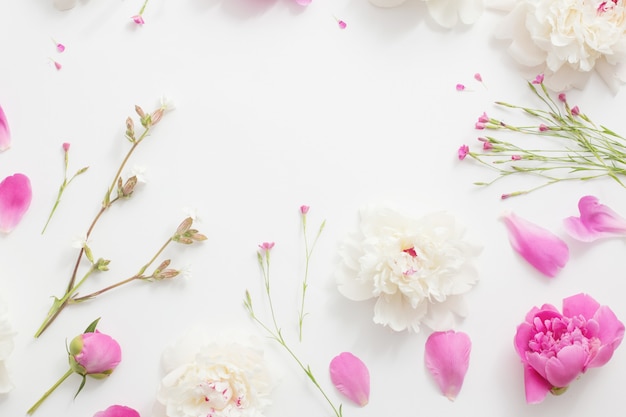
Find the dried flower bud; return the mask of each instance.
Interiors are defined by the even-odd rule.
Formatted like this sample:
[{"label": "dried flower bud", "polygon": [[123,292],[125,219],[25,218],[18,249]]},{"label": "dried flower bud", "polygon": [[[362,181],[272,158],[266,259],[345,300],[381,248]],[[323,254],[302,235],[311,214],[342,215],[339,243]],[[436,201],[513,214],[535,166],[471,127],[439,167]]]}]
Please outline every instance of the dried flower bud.
[{"label": "dried flower bud", "polygon": [[193,224],[193,220],[190,216],[182,221],[175,232],[175,235],[182,235],[189,230],[192,224]]},{"label": "dried flower bud", "polygon": [[135,110],[137,114],[138,114],[141,119],[145,118],[146,114],[145,113],[141,107],[137,105],[135,105]]},{"label": "dried flower bud", "polygon": [[194,241],[190,238],[178,235],[173,238],[173,240],[176,242],[183,244],[192,244],[193,242]]},{"label": "dried flower bud", "polygon": [[129,178],[128,179],[124,185],[121,190],[121,196],[123,197],[127,197],[127,198],[131,196],[138,181],[136,176],[133,176]]},{"label": "dried flower bud", "polygon": [[129,116],[126,120],[126,132],[125,134],[127,138],[130,142],[134,142],[135,140],[134,123],[133,121]]},{"label": "dried flower bud", "polygon": [[153,126],[155,125],[161,120],[164,113],[164,109],[160,108],[158,109],[152,113],[151,118],[151,125]]},{"label": "dried flower bud", "polygon": [[160,280],[173,278],[179,275],[180,271],[173,269],[168,269],[161,271],[157,274],[154,275],[154,279]]}]

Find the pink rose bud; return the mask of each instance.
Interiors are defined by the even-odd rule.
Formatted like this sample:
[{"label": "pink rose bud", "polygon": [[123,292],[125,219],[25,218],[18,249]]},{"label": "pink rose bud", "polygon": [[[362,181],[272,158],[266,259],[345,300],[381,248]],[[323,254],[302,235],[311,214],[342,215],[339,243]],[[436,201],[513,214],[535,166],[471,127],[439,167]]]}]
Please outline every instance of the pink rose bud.
[{"label": "pink rose bud", "polygon": [[140,414],[135,410],[129,407],[118,405],[114,405],[107,408],[106,410],[97,412],[93,417],[140,417]]},{"label": "pink rose bud", "polygon": [[73,371],[83,376],[89,375],[95,378],[103,378],[109,376],[121,361],[121,349],[118,343],[108,335],[95,331],[96,332],[84,333],[75,337],[71,342],[69,348],[69,356],[70,365]]}]

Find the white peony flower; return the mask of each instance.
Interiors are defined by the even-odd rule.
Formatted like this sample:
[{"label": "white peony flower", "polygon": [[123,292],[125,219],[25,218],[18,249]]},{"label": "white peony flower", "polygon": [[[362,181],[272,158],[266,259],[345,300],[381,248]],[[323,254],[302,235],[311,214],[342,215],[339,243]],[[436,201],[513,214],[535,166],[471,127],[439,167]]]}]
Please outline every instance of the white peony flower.
[{"label": "white peony flower", "polygon": [[376,298],[373,322],[391,327],[394,331],[412,330],[418,332],[422,323],[434,330],[447,330],[454,326],[456,316],[466,316],[466,309],[462,295],[471,289],[478,280],[477,273],[470,262],[480,252],[480,248],[463,240],[463,231],[452,216],[443,212],[433,213],[420,218],[413,218],[388,207],[368,207],[360,211],[360,230],[345,241],[339,252],[343,261],[337,273],[338,288],[343,295],[352,300],[358,301]]},{"label": "white peony flower", "polygon": [[[465,24],[473,24],[481,15],[484,7],[483,0],[422,0],[426,3],[428,11],[433,20],[445,28],[451,28],[457,24],[459,20]],[[371,3],[379,7],[395,7],[402,4],[407,0],[370,0]]]},{"label": "white peony flower", "polygon": [[5,363],[12,352],[14,348],[14,340],[13,342],[14,333],[10,324],[8,316],[8,308],[3,300],[0,298],[0,394],[7,393],[13,389],[13,385],[10,380],[8,372]]},{"label": "white peony flower", "polygon": [[163,355],[163,365],[167,374],[162,380],[156,399],[162,407],[160,413],[168,417],[263,417],[263,410],[270,402],[268,396],[272,385],[262,352],[258,348],[258,342],[254,348],[249,341],[243,343],[232,341],[217,342],[207,334],[196,329],[189,332],[178,342],[166,349]]},{"label": "white peony flower", "polygon": [[583,88],[591,74],[595,69],[614,93],[626,80],[626,69],[623,65],[626,57],[626,8],[623,0],[524,0],[512,2],[505,0],[500,0],[494,5],[499,8],[510,9],[509,13],[496,33],[496,37],[512,40],[509,51],[516,61],[525,66],[536,68],[545,75],[544,84],[553,91],[561,91],[574,87]]}]

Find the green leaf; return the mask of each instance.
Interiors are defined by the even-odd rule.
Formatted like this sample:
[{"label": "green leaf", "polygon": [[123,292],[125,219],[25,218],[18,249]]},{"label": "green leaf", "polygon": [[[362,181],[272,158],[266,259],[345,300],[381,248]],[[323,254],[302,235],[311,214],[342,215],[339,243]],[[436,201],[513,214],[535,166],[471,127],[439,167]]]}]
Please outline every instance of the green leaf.
[{"label": "green leaf", "polygon": [[86,382],[86,377],[84,374],[82,377],[82,381],[75,395],[74,394],[74,399],[76,398],[83,388]]},{"label": "green leaf", "polygon": [[100,319],[101,318],[98,318],[92,322],[86,329],[84,332],[85,333],[91,333],[95,332],[97,325]]}]

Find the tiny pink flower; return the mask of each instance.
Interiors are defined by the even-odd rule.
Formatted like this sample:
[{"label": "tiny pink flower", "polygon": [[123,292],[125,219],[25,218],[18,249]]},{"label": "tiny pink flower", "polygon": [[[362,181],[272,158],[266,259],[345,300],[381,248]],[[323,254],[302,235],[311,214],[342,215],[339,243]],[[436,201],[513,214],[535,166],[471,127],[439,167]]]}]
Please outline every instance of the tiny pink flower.
[{"label": "tiny pink flower", "polygon": [[271,250],[274,247],[275,243],[273,242],[263,242],[262,244],[258,245],[261,250],[267,252]]},{"label": "tiny pink flower", "polygon": [[542,84],[544,80],[544,74],[540,74],[536,76],[536,77],[532,82],[532,84]]},{"label": "tiny pink flower", "polygon": [[573,238],[585,242],[591,242],[601,238],[620,236],[626,236],[626,220],[609,207],[600,203],[596,197],[588,195],[583,197],[579,200],[578,207],[580,213],[580,217],[569,217],[564,220],[564,225],[566,232]]},{"label": "tiny pink flower", "polygon": [[512,155],[511,158],[511,160],[518,161],[522,159],[523,158],[519,155]]},{"label": "tiny pink flower", "polygon": [[65,143],[62,144],[62,149],[63,147],[64,152],[68,152],[70,147],[70,143],[65,142]]},{"label": "tiny pink flower", "polygon": [[460,146],[458,150],[458,159],[461,160],[465,159],[466,157],[469,153],[469,149],[468,145],[463,144],[465,145]]},{"label": "tiny pink flower", "polygon": [[544,124],[540,124],[539,129],[540,132],[544,132],[549,130],[549,127],[548,126]]},{"label": "tiny pink flower", "polygon": [[572,115],[576,116],[580,114],[580,111],[578,106],[575,106],[571,108],[571,111]]},{"label": "tiny pink flower", "polygon": [[562,313],[553,305],[545,304],[540,307],[533,307],[527,314],[523,323],[518,326],[514,340],[515,349],[523,364],[526,401],[530,404],[542,402],[549,392],[556,394],[563,393],[566,388],[589,369],[605,365],[611,358],[615,350],[621,343],[624,335],[625,327],[609,307],[601,305],[589,295],[581,293],[564,299]]},{"label": "tiny pink flower", "polygon": [[456,84],[456,91],[464,91],[466,87],[462,84],[458,83],[460,84]]},{"label": "tiny pink flower", "polygon": [[57,61],[50,58],[50,59],[52,63],[56,69],[57,70],[61,70],[62,68],[62,64],[61,64]]},{"label": "tiny pink flower", "polygon": [[140,417],[140,414],[135,410],[129,407],[118,405],[112,405],[105,410],[97,412],[93,417]]},{"label": "tiny pink flower", "polygon": [[17,173],[5,178],[0,184],[0,231],[4,233],[9,233],[15,228],[29,208],[32,198],[32,192],[30,180],[25,174]]},{"label": "tiny pink flower", "polygon": [[96,378],[106,377],[113,372],[121,360],[121,349],[118,343],[114,339],[107,335],[96,330],[95,332],[87,332],[75,337],[70,343],[69,347],[70,361],[70,365],[75,372],[81,375],[89,375]]},{"label": "tiny pink flower", "polygon": [[145,22],[142,16],[138,14],[131,17],[132,21],[138,25],[142,25],[146,23]]},{"label": "tiny pink flower", "polygon": [[493,144],[490,142],[486,141],[484,142],[483,143],[483,150],[487,150],[486,151],[494,149],[493,148]]},{"label": "tiny pink flower", "polygon": [[485,128],[485,123],[480,122],[476,122],[475,125],[475,129],[480,130],[486,129]]},{"label": "tiny pink flower", "polygon": [[64,52],[66,48],[65,47],[63,44],[59,43],[57,43],[56,46],[57,51],[60,53]]},{"label": "tiny pink flower", "polygon": [[7,150],[11,145],[11,134],[7,119],[5,113],[0,105],[0,152]]},{"label": "tiny pink flower", "polygon": [[468,369],[471,347],[471,341],[468,335],[462,332],[457,332],[451,330],[443,332],[434,332],[428,337],[425,347],[425,361],[426,367],[437,383],[443,395],[452,401],[457,397],[463,384],[464,378]]},{"label": "tiny pink flower", "polygon": [[370,377],[368,369],[364,363],[357,357],[350,352],[344,352],[333,358],[329,366],[331,380],[337,389],[345,396],[356,404],[362,407],[368,404],[370,392]]},{"label": "tiny pink flower", "polygon": [[300,205],[300,210],[301,214],[305,215],[306,214],[307,214],[310,208],[310,207],[306,205],[302,205],[301,207]]},{"label": "tiny pink flower", "polygon": [[483,114],[478,118],[478,122],[483,123],[488,123],[490,121],[490,117],[485,113],[487,112],[483,112]]},{"label": "tiny pink flower", "polygon": [[474,79],[480,82],[484,82],[483,81],[481,74],[477,73],[474,74]]},{"label": "tiny pink flower", "polygon": [[559,101],[563,102],[564,104],[567,100],[566,99],[566,94],[564,93],[560,93],[558,96]]},{"label": "tiny pink flower", "polygon": [[338,26],[341,30],[346,29],[347,25],[347,23],[345,21],[341,20],[337,20]]},{"label": "tiny pink flower", "polygon": [[[569,249],[566,243],[558,237],[549,231],[529,221],[518,216],[511,212],[503,216],[504,221],[508,231],[509,240],[513,249],[517,252],[529,263],[540,272],[549,277],[554,277],[566,264],[569,259]],[[506,198],[507,194],[501,197]]]}]

